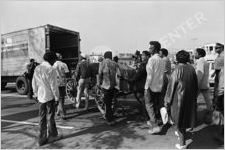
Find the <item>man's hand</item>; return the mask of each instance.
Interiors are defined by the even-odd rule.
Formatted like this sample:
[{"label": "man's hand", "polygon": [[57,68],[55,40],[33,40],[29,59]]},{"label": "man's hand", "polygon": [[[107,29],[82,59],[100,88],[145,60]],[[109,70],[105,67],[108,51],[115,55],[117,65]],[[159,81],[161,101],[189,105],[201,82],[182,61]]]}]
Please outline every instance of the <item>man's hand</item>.
[{"label": "man's hand", "polygon": [[170,107],[169,104],[170,103],[164,102],[164,107],[167,109]]},{"label": "man's hand", "polygon": [[215,72],[211,75],[212,79],[215,75]]},{"label": "man's hand", "polygon": [[57,107],[59,103],[59,101],[55,101],[55,106]]}]

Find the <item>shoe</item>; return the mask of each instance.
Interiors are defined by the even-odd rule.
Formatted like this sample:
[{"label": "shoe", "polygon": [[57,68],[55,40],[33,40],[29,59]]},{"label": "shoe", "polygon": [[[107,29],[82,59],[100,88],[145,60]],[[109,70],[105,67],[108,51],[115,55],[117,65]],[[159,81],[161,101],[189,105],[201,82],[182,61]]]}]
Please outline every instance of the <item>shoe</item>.
[{"label": "shoe", "polygon": [[76,103],[75,106],[77,109],[80,107],[80,103]]},{"label": "shoe", "polygon": [[46,140],[39,141],[38,144],[40,146],[42,146],[48,143],[48,142],[47,138]]},{"label": "shoe", "polygon": [[186,149],[186,145],[181,146],[180,144],[175,144],[175,147],[178,149]]},{"label": "shoe", "polygon": [[63,120],[66,120],[66,117],[65,116],[61,116],[62,121]]},{"label": "shoe", "polygon": [[147,125],[150,126],[152,126],[150,121],[147,121]]},{"label": "shoe", "polygon": [[77,108],[77,110],[80,106],[80,101],[76,100],[75,101],[75,108]]},{"label": "shoe", "polygon": [[116,124],[116,122],[115,121],[111,121],[109,122],[105,122],[110,126],[112,126]]},{"label": "shoe", "polygon": [[193,128],[187,128],[186,131],[189,132],[193,131]]},{"label": "shoe", "polygon": [[178,132],[179,131],[175,131],[175,134],[177,137],[179,141],[180,139]]},{"label": "shoe", "polygon": [[175,131],[175,134],[178,138],[179,136],[178,131]]},{"label": "shoe", "polygon": [[156,134],[161,132],[162,128],[158,126],[156,127],[151,128],[153,129],[148,130],[148,133],[151,134]]},{"label": "shoe", "polygon": [[48,139],[48,141],[49,143],[54,142],[63,138],[63,136],[61,135],[59,135],[54,137],[50,136]]}]

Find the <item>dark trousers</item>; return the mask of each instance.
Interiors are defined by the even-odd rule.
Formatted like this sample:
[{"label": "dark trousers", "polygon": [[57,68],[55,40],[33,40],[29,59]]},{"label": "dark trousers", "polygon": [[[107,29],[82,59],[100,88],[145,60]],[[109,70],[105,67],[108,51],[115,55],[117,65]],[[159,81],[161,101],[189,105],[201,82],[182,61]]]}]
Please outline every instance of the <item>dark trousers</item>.
[{"label": "dark trousers", "polygon": [[27,78],[29,79],[27,80],[28,82],[28,98],[31,99],[33,98],[33,94],[32,83],[32,79]]},{"label": "dark trousers", "polygon": [[160,108],[164,105],[162,100],[162,96],[160,92],[153,92],[149,89],[147,90],[145,90],[145,103],[146,109],[148,113],[148,115],[150,118],[150,120],[152,127],[158,126],[157,119],[158,118],[160,118]]},{"label": "dark trousers", "polygon": [[113,116],[112,105],[112,100],[114,97],[114,89],[108,89],[110,90],[102,89],[103,95],[103,101],[105,104],[105,112],[106,110],[105,115],[106,122],[107,121],[109,122],[113,120]]},{"label": "dark trousers", "polygon": [[66,91],[66,87],[64,86],[60,86],[58,87],[59,91],[59,103],[57,111],[57,114],[60,114],[65,115],[66,114],[64,106],[65,100]]},{"label": "dark trousers", "polygon": [[[56,101],[52,100],[45,103],[40,103],[39,110],[40,121],[39,124],[40,128],[39,143],[41,143],[47,140],[47,133],[49,137],[50,136],[54,137],[58,135],[58,132],[56,127],[55,118],[55,102]],[[47,129],[47,125],[48,123],[48,127]]]},{"label": "dark trousers", "polygon": [[223,95],[219,95],[216,102],[216,110],[220,111],[223,115],[224,113],[224,93]]},{"label": "dark trousers", "polygon": [[148,121],[150,118],[146,109],[145,100],[144,94],[140,94],[139,98],[140,98],[142,104],[141,111],[141,115],[143,116],[144,120]]},{"label": "dark trousers", "polygon": [[186,129],[184,128],[177,128],[177,129],[179,136],[179,143],[182,147],[183,146],[186,144]]}]

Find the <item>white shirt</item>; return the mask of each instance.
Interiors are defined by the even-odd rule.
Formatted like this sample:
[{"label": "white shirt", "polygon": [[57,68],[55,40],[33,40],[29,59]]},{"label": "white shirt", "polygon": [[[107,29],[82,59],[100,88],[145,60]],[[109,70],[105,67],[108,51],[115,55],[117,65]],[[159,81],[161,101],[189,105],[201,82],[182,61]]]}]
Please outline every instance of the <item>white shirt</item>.
[{"label": "white shirt", "polygon": [[163,84],[163,78],[165,67],[165,61],[157,54],[155,54],[151,57],[150,57],[146,66],[147,76],[145,85],[145,89],[146,89],[150,88],[152,92],[161,92]]},{"label": "white shirt", "polygon": [[57,78],[58,86],[65,86],[66,84],[66,76],[65,74],[69,72],[69,70],[67,66],[64,62],[60,61],[56,61],[53,66],[56,70],[57,74]]},{"label": "white shirt", "polygon": [[203,58],[205,57],[203,57],[199,58],[196,62],[196,72],[198,80],[198,88],[201,89],[209,89],[209,63]]},{"label": "white shirt", "polygon": [[57,75],[56,70],[47,62],[45,61],[43,62],[35,68],[35,69],[32,82],[32,86],[34,94],[35,97],[36,95],[40,103],[45,103],[51,100],[55,99],[55,101],[58,101],[59,97],[59,93],[57,83]]}]

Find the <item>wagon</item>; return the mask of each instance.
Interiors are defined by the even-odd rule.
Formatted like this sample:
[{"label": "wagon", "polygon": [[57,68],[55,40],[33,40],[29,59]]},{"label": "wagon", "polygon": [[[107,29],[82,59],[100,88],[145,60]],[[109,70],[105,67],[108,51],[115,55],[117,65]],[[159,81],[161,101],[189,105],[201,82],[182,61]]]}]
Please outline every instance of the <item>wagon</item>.
[{"label": "wagon", "polygon": [[[135,74],[135,70],[127,66],[125,66],[119,65],[120,70],[121,72],[121,76],[117,76],[117,81],[121,88],[120,89],[120,90],[115,89],[114,92],[114,97],[112,103],[112,109],[114,114],[118,108],[119,107],[123,109],[123,107],[118,100],[118,97],[134,94],[134,95],[136,99],[142,107],[142,103],[138,94],[141,92],[137,90],[139,85],[137,84],[133,84],[129,82],[128,78],[134,75]],[[90,76],[89,89],[89,96],[93,97],[97,107],[103,116],[104,116],[105,112],[105,105],[102,98],[103,96],[102,89],[99,87],[97,87],[97,79],[99,63],[90,63],[89,67],[92,71],[92,75]],[[76,78],[71,78],[67,80],[66,91],[67,99],[71,101],[73,103],[75,103],[75,100],[77,92],[77,83],[75,79]],[[85,101],[84,102],[87,107],[89,102]],[[88,109],[88,107],[84,108],[87,109]]]}]

